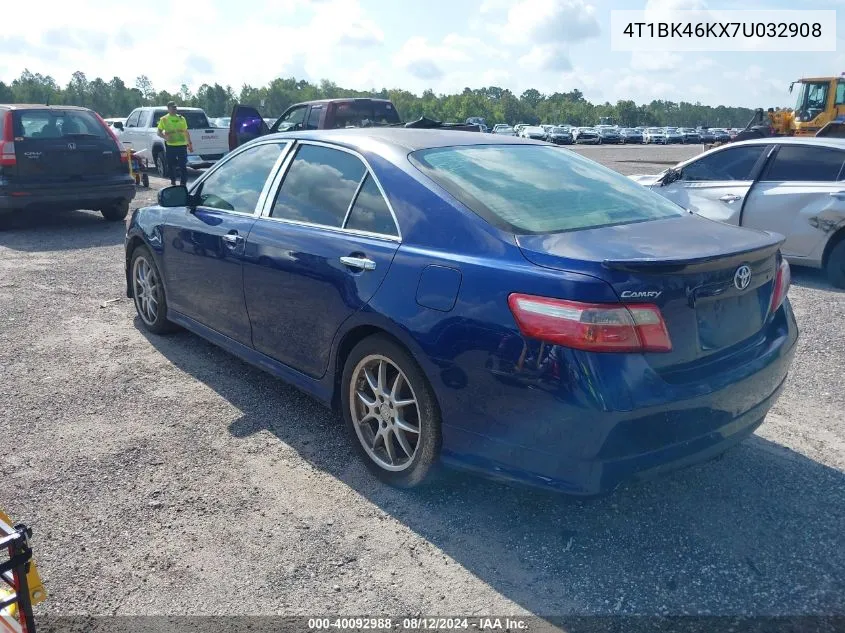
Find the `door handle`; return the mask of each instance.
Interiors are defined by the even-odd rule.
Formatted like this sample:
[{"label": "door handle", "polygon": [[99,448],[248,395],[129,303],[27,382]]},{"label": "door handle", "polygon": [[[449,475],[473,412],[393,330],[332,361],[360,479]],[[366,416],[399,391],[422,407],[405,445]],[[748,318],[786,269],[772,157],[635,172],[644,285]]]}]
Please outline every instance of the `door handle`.
[{"label": "door handle", "polygon": [[223,243],[230,247],[236,247],[243,238],[242,238],[236,234],[226,234],[222,236]]},{"label": "door handle", "polygon": [[340,258],[340,262],[346,266],[351,268],[355,268],[364,271],[370,271],[376,269],[376,262],[365,257],[345,256]]},{"label": "door handle", "polygon": [[832,197],[840,199],[845,199],[845,191],[839,191],[837,192],[831,192],[829,195]]},{"label": "door handle", "polygon": [[727,194],[721,197],[720,196],[720,201],[730,204],[739,201],[743,197],[735,194]]}]

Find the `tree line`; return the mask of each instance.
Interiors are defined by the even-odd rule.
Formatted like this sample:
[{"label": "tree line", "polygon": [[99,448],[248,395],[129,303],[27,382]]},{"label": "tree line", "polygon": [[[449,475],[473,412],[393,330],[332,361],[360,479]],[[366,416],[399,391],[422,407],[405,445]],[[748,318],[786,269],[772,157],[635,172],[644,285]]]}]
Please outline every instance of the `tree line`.
[{"label": "tree line", "polygon": [[171,100],[183,106],[200,107],[211,117],[228,116],[236,102],[257,106],[265,117],[277,116],[294,103],[315,99],[345,97],[368,97],[391,99],[404,121],[413,120],[422,116],[444,121],[463,121],[472,116],[484,117],[489,125],[504,123],[595,125],[604,116],[624,126],[684,126],[743,127],[752,117],[754,111],[748,108],[704,105],[697,103],[656,100],[640,105],[631,100],[620,100],[615,103],[592,104],[577,90],[545,94],[533,88],[518,95],[501,87],[466,88],[459,94],[436,94],[431,90],[424,91],[421,96],[402,89],[382,89],[378,91],[361,91],[342,88],[327,79],[315,84],[293,78],[277,78],[261,88],[243,84],[238,94],[229,86],[203,84],[194,92],[184,83],[176,93],[155,89],[149,78],[143,75],[136,78],[133,86],[127,86],[121,78],[115,77],[108,82],[98,77],[90,81],[84,72],[76,71],[66,86],[62,87],[50,76],[26,70],[9,84],[0,81],[0,103],[38,103],[76,105],[91,108],[105,117],[126,117],[133,108],[145,105],[162,105]]}]

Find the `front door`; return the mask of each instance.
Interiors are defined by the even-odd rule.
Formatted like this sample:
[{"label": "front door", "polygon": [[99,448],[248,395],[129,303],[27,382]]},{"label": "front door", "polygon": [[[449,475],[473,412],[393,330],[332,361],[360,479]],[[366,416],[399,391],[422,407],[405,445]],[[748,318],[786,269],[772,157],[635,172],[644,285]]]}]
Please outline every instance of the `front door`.
[{"label": "front door", "polygon": [[319,377],[326,372],[332,342],[342,323],[371,299],[384,279],[399,245],[399,234],[393,215],[374,178],[357,155],[335,148],[305,143],[300,145],[287,173],[276,178],[283,181],[274,200],[268,197],[265,211],[257,221],[247,240],[244,270],[244,290],[255,349],[310,376]]},{"label": "front door", "polygon": [[257,217],[256,213],[269,177],[279,162],[287,146],[286,142],[273,142],[253,146],[226,158],[193,187],[191,193],[197,205],[190,209],[175,209],[169,214],[164,230],[164,273],[168,294],[169,308],[245,345],[251,344],[250,328],[243,297],[243,261],[246,239]]},{"label": "front door", "polygon": [[711,219],[738,225],[744,201],[765,158],[768,145],[761,144],[745,146],[731,147],[712,153],[688,164],[681,171],[681,178],[665,186],[657,185],[652,186],[655,191],[677,203],[682,207]]}]

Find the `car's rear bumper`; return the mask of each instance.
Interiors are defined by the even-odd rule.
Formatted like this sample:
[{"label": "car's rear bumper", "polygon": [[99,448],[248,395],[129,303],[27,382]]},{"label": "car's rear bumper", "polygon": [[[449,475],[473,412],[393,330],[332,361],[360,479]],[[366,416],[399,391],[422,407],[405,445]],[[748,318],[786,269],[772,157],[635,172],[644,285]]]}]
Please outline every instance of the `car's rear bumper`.
[{"label": "car's rear bumper", "polygon": [[8,210],[34,208],[91,209],[99,209],[122,200],[132,200],[136,193],[136,186],[128,175],[125,182],[102,184],[91,183],[77,184],[33,185],[35,184],[17,185],[11,182],[0,186],[0,209]]},{"label": "car's rear bumper", "polygon": [[[638,359],[619,366],[612,357],[587,359],[582,353],[559,349],[544,356],[523,355],[525,371],[513,371],[513,365],[488,362],[487,377],[481,371],[467,372],[462,390],[476,395],[462,395],[463,411],[443,405],[443,463],[494,477],[587,497],[611,491],[626,480],[650,476],[715,457],[748,436],[758,427],[781,393],[795,349],[799,331],[787,303],[759,343],[761,352],[754,359],[728,369],[711,379],[693,384],[661,384],[661,378]],[[619,394],[631,388],[625,379],[647,394]],[[627,375],[633,368],[641,372],[637,377]],[[623,406],[626,397],[635,403],[630,407]],[[467,411],[468,396],[474,398]]]}]

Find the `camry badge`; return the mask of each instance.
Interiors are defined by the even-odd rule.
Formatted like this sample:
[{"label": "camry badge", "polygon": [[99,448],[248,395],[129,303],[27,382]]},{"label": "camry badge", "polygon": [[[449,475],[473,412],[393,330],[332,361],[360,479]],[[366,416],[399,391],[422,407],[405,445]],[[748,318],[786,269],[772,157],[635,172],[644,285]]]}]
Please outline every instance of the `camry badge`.
[{"label": "camry badge", "polygon": [[751,282],[752,272],[748,265],[742,265],[737,268],[735,273],[733,282],[735,287],[739,290],[745,290]]}]

